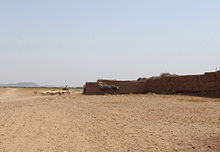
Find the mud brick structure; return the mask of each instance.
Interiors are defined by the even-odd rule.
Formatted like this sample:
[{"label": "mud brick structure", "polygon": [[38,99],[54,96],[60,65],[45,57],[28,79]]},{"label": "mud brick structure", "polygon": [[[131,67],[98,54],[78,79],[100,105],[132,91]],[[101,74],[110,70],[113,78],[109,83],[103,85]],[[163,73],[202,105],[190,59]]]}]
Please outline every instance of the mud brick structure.
[{"label": "mud brick structure", "polygon": [[[89,95],[95,94],[99,95],[106,94],[122,94],[139,93],[145,93],[146,91],[146,86],[145,82],[135,81],[125,81],[107,80],[99,80],[96,82],[87,82],[84,88],[84,94],[91,94]],[[112,85],[119,86],[119,89],[117,90],[111,90],[113,89],[105,90],[105,91],[100,88],[99,83],[101,82],[108,85]]]},{"label": "mud brick structure", "polygon": [[[219,96],[220,98],[220,71],[216,71],[218,72],[207,72],[201,75],[195,75],[173,76],[158,77],[144,78],[139,78],[138,80],[134,81],[128,81],[106,80],[99,80],[96,82],[87,82],[85,85],[84,90],[84,94],[91,94],[89,95],[95,94],[99,95],[106,94],[119,94],[140,93],[145,93],[150,92],[166,94],[185,93],[213,96]],[[118,91],[113,89],[102,90],[100,87],[100,83],[108,85],[114,85],[119,87]]]}]

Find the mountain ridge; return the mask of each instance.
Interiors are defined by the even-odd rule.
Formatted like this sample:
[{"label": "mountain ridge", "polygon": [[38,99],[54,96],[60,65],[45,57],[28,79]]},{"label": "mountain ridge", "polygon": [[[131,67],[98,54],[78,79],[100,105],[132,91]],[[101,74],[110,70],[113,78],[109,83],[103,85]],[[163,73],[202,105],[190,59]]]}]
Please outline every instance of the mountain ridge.
[{"label": "mountain ridge", "polygon": [[39,87],[41,86],[33,82],[17,82],[19,83],[14,83],[0,84],[1,87]]}]

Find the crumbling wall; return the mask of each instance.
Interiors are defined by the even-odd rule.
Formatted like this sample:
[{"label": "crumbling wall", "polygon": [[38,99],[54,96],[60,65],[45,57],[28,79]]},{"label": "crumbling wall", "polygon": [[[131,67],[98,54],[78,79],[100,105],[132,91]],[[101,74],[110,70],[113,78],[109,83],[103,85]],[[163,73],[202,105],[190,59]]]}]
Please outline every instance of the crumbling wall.
[{"label": "crumbling wall", "polygon": [[100,88],[97,82],[87,82],[84,87],[84,89],[83,94],[92,95],[103,95],[104,93]]},{"label": "crumbling wall", "polygon": [[[84,94],[118,94],[139,93],[145,93],[149,92],[162,93],[191,93],[205,95],[216,96],[220,96],[220,71],[216,71],[218,72],[206,72],[205,74],[201,75],[195,75],[175,76],[159,77],[145,78],[141,78],[136,81],[128,81],[106,80],[99,80],[96,82],[92,82],[86,83],[84,90]],[[120,90],[114,90],[110,89],[105,91],[101,90],[99,84],[101,82],[110,85],[114,85],[119,86]]]},{"label": "crumbling wall", "polygon": [[109,80],[99,80],[96,82],[102,82],[109,85],[114,85],[119,86],[119,90],[106,90],[105,93],[114,94],[121,94],[138,93],[145,93],[146,91],[146,84],[145,82],[133,81],[125,81]]},{"label": "crumbling wall", "polygon": [[220,97],[220,71],[217,71],[216,74],[216,95]]},{"label": "crumbling wall", "polygon": [[163,93],[179,93],[188,92],[195,93],[200,92],[199,84],[198,81],[201,76],[200,75],[196,76],[193,76],[189,75],[187,76],[174,76],[166,77],[150,78],[146,80],[147,82],[147,90],[148,92]]},{"label": "crumbling wall", "polygon": [[208,95],[215,95],[216,93],[217,84],[216,83],[216,73],[218,72],[208,72],[204,74],[205,78],[205,82],[203,83],[206,83],[206,89],[205,93]]},{"label": "crumbling wall", "polygon": [[220,86],[220,71],[216,71],[218,72],[206,72],[205,74],[201,75],[193,75],[179,76],[159,77],[154,78],[150,78],[146,80],[147,90],[147,92],[164,93],[194,93],[204,95],[212,95],[210,96],[216,95],[220,96],[219,90]]},{"label": "crumbling wall", "polygon": [[[84,90],[84,94],[98,94],[96,95],[103,94],[121,94],[138,93],[145,93],[146,91],[146,86],[145,82],[133,81],[126,81],[108,80],[99,80],[96,82],[90,82],[86,83]],[[100,88],[99,84],[100,82],[104,83],[108,85],[112,85],[119,86],[119,89],[117,90],[111,90],[113,89],[105,90],[105,91]]]}]

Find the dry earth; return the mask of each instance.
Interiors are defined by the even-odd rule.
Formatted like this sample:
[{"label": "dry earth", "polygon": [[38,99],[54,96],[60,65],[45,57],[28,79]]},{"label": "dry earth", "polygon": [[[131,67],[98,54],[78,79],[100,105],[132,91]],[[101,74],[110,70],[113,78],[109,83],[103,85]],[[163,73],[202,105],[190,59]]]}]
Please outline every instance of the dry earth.
[{"label": "dry earth", "polygon": [[32,89],[0,88],[0,152],[30,152],[34,151],[53,152],[78,152],[83,151],[93,152],[95,151],[100,152],[104,151],[111,152],[134,152],[138,151],[149,152],[153,151],[164,152],[171,152],[175,151],[184,152],[220,152],[220,99],[196,97],[177,95],[157,95],[153,94],[139,95],[120,95],[114,96],[110,95],[98,96],[82,96],[79,91],[74,91],[73,95],[55,96],[42,96],[38,94],[34,94],[34,90],[39,92],[43,89]]}]

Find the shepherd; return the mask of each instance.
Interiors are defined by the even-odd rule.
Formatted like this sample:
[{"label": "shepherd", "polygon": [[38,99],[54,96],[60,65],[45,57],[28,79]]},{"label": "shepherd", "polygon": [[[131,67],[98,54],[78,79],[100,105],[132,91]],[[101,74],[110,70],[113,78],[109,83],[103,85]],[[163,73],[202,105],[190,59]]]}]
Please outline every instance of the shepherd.
[{"label": "shepherd", "polygon": [[63,87],[63,90],[68,90],[67,84],[64,89]]}]

